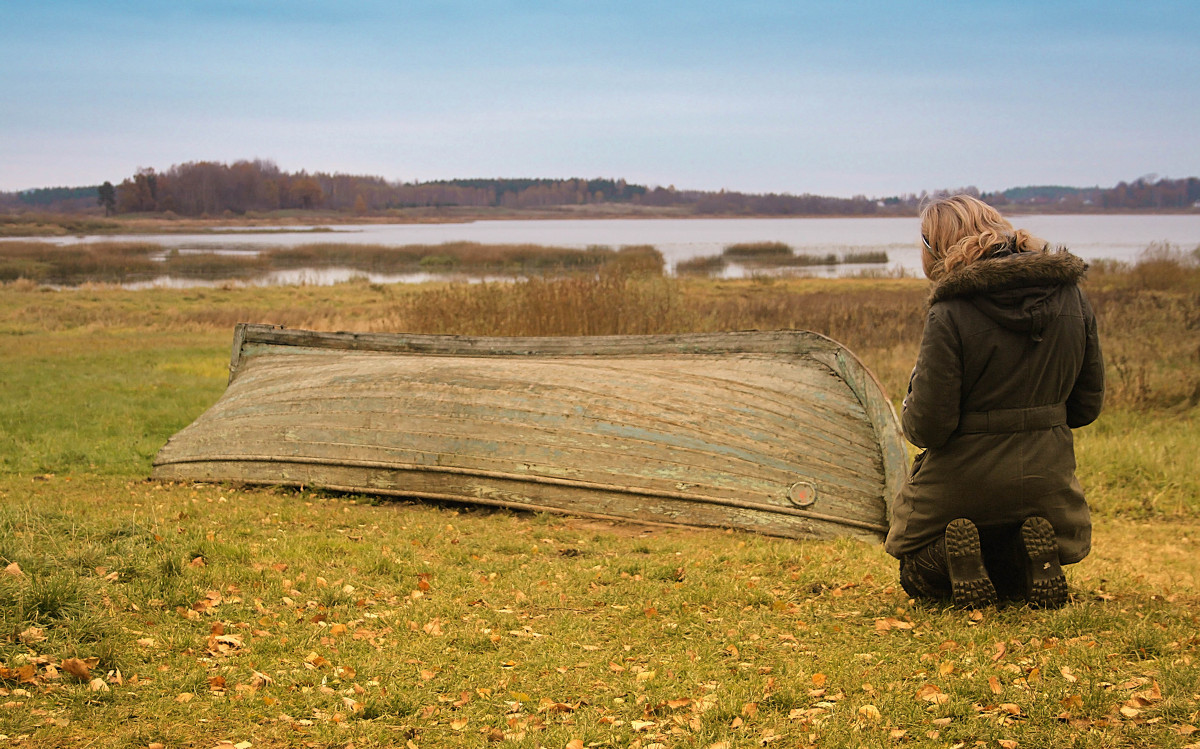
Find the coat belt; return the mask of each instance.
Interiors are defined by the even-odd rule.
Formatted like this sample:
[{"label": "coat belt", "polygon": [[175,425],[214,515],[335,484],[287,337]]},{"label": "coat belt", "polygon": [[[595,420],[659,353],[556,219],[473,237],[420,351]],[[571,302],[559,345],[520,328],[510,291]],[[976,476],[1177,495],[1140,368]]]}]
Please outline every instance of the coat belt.
[{"label": "coat belt", "polygon": [[959,433],[1004,433],[1039,430],[1067,425],[1067,416],[1065,403],[1042,406],[975,412],[965,412],[961,414],[958,427]]}]

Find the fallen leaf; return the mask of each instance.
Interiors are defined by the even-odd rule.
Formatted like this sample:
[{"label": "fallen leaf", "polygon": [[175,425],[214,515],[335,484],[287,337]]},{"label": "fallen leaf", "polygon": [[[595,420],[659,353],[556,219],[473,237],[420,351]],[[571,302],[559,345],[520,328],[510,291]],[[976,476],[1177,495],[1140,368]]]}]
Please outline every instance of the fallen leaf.
[{"label": "fallen leaf", "polygon": [[155,647],[156,643],[153,638],[141,638],[136,641],[136,644],[142,647],[151,648]]},{"label": "fallen leaf", "polygon": [[1159,686],[1157,682],[1152,682],[1151,689],[1136,692],[1133,696],[1141,700],[1145,701],[1147,705],[1157,702],[1162,700],[1162,694]]},{"label": "fallen leaf", "polygon": [[194,694],[189,692],[185,692],[178,695],[175,699],[176,702],[183,703],[188,703],[194,698]]},{"label": "fallen leaf", "polygon": [[18,577],[23,576],[23,572],[18,563],[12,562],[5,567],[5,574]]},{"label": "fallen leaf", "polygon": [[1060,667],[1060,672],[1064,679],[1072,683],[1073,683],[1079,680],[1072,672],[1070,667],[1065,665]]},{"label": "fallen leaf", "polygon": [[875,619],[874,626],[876,631],[883,632],[889,631],[894,629],[905,630],[910,630],[914,628],[913,623],[892,617],[880,618]]},{"label": "fallen leaf", "polygon": [[21,642],[27,645],[47,640],[44,630],[35,626],[31,626],[20,633],[18,636]]},{"label": "fallen leaf", "polygon": [[857,719],[861,722],[869,722],[874,723],[879,722],[882,718],[881,714],[877,707],[872,704],[867,704],[858,708],[857,713]]},{"label": "fallen leaf", "polygon": [[927,684],[916,691],[916,698],[936,704],[944,704],[950,700],[950,696],[942,691],[940,688],[933,684]]},{"label": "fallen leaf", "polygon": [[1071,709],[1081,709],[1083,706],[1083,701],[1080,694],[1072,694],[1062,699],[1060,703],[1064,708]]},{"label": "fallen leaf", "polygon": [[1003,691],[1003,687],[996,676],[991,676],[988,678],[989,688],[993,694],[1001,694]]},{"label": "fallen leaf", "polygon": [[111,690],[102,678],[94,678],[89,683],[89,690],[93,692],[106,692]]},{"label": "fallen leaf", "polygon": [[565,745],[565,749],[584,749],[584,742],[580,739],[573,739]]},{"label": "fallen leaf", "polygon": [[648,670],[637,673],[636,677],[636,681],[646,681],[653,680],[656,676],[656,671],[652,670]]},{"label": "fallen leaf", "polygon": [[90,670],[84,661],[76,658],[69,658],[63,660],[60,665],[66,671],[81,680],[90,680]]},{"label": "fallen leaf", "polygon": [[1002,749],[1017,749],[1019,743],[1015,740],[1001,739],[997,742]]},{"label": "fallen leaf", "polygon": [[995,643],[995,653],[992,657],[993,663],[1003,658],[1007,651],[1006,644],[1002,641]]},{"label": "fallen leaf", "polygon": [[329,662],[323,657],[314,652],[311,652],[305,657],[304,662],[314,668],[321,668],[329,665]]}]

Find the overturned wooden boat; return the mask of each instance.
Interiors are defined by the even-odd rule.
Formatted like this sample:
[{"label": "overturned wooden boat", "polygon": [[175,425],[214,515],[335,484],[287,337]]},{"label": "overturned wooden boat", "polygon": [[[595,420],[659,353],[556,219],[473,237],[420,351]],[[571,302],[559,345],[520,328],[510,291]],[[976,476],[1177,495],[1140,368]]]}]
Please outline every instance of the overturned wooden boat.
[{"label": "overturned wooden boat", "polygon": [[503,338],[314,332],[242,323],[235,331],[228,389],[215,405],[168,441],[153,462],[157,479],[285,485],[478,504],[648,523],[735,528],[798,539],[845,535],[878,540],[886,533],[886,507],[905,475],[907,459],[894,410],[871,373],[845,348],[824,336],[804,331],[601,337]]}]

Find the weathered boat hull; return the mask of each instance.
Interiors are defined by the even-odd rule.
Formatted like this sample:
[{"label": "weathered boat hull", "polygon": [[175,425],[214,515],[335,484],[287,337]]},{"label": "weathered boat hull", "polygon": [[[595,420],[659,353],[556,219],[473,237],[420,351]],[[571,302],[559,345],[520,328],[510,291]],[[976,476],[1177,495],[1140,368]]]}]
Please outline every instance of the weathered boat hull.
[{"label": "weathered boat hull", "polygon": [[878,541],[886,532],[886,508],[907,467],[894,411],[870,373],[842,346],[817,334],[800,331],[576,338],[492,338],[311,332],[259,325],[237,326],[228,388],[221,400],[163,446],[155,461],[153,477],[166,480],[213,481],[304,486],[687,526],[730,527],[795,538],[850,535]]}]

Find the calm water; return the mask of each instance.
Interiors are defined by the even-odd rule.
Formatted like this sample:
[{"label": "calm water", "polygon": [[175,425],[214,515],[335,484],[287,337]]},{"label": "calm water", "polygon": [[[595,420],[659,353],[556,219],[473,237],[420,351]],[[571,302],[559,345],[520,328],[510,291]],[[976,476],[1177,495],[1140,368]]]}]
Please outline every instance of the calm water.
[{"label": "calm water", "polygon": [[[336,226],[328,233],[186,235],[147,235],[77,239],[65,238],[59,242],[110,240],[150,241],[181,250],[252,251],[270,246],[289,246],[317,242],[401,245],[467,241],[504,244],[526,243],[583,248],[594,245],[614,247],[643,244],[654,245],[663,255],[670,269],[681,260],[719,254],[727,244],[776,240],[790,245],[799,253],[819,254],[874,251],[885,251],[890,261],[885,265],[845,265],[808,269],[809,274],[837,276],[869,268],[921,275],[918,226],[916,218],[781,218],[777,219],[639,219],[482,221],[462,224],[374,225]],[[1200,214],[1190,215],[1017,216],[1013,223],[1088,260],[1109,259],[1131,262],[1152,243],[1165,242],[1189,251],[1200,246]],[[333,283],[364,274],[346,269],[313,269],[276,274],[266,283]],[[372,282],[419,281],[435,278],[427,273],[402,276],[370,275]],[[746,270],[732,265],[725,274],[731,277],[744,275]],[[153,285],[186,285],[169,279],[161,279]]]}]

